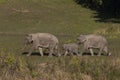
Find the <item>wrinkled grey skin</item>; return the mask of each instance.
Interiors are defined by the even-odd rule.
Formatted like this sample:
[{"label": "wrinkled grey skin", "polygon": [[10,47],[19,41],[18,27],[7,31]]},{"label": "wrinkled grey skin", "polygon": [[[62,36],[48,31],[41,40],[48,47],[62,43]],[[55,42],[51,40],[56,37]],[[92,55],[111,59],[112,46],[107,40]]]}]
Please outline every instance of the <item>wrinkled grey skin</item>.
[{"label": "wrinkled grey skin", "polygon": [[70,43],[68,44],[63,44],[63,46],[62,46],[64,51],[65,51],[64,57],[65,56],[68,54],[74,55],[73,54],[74,52],[77,56],[78,54],[79,46],[75,43]]},{"label": "wrinkled grey skin", "polygon": [[83,53],[84,52],[87,50],[89,50],[92,56],[94,56],[93,48],[94,49],[98,49],[99,51],[98,56],[100,56],[103,50],[105,53],[108,53],[106,54],[110,56],[112,54],[108,52],[108,44],[106,39],[102,36],[94,34],[90,34],[88,35],[81,35],[77,38],[78,44],[83,44],[84,48],[83,46],[83,52],[81,52],[81,56]]},{"label": "wrinkled grey skin", "polygon": [[26,46],[32,44],[32,47],[29,52],[27,56],[30,56],[33,51],[37,49],[38,50],[39,50],[41,56],[43,56],[43,48],[49,49],[49,56],[53,56],[51,55],[56,51],[58,51],[58,46],[59,42],[57,38],[53,35],[48,33],[35,33],[33,34],[29,34],[25,36],[25,45],[24,49],[23,50],[27,47]]}]

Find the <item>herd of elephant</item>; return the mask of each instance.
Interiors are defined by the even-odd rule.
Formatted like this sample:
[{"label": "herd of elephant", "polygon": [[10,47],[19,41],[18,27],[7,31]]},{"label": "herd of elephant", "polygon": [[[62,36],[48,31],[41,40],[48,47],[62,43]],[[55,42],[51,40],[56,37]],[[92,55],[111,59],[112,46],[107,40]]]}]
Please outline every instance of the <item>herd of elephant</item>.
[{"label": "herd of elephant", "polygon": [[[79,35],[76,39],[77,39],[77,42],[76,43],[72,43],[64,44],[62,46],[62,50],[64,50],[64,54],[63,54],[64,56],[69,55],[71,55],[76,54],[77,56],[82,55],[87,51],[89,51],[91,55],[91,56],[95,56],[94,55],[93,49],[97,49],[99,50],[98,55],[99,57],[103,51],[104,52],[109,56],[112,54],[108,51],[108,43],[104,36],[94,34],[82,35],[83,34]],[[52,56],[53,54],[58,56],[62,56],[61,55],[59,51],[59,42],[58,38],[54,35],[49,33],[35,33],[31,34],[27,34],[25,37],[25,45],[23,49],[24,51],[26,47],[31,44],[32,46],[27,55],[28,56],[30,56],[34,50],[39,50],[40,55],[43,56],[44,56],[43,51],[43,49],[48,49],[49,53],[49,56]],[[79,45],[82,44],[83,44],[83,48],[80,52],[79,54]]]}]

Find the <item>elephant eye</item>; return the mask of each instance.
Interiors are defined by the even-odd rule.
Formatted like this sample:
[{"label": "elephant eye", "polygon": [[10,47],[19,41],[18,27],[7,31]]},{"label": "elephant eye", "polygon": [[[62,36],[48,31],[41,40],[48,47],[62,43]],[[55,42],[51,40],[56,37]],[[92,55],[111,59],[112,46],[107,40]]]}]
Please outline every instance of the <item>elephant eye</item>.
[{"label": "elephant eye", "polygon": [[33,43],[33,41],[29,42],[32,43]]}]

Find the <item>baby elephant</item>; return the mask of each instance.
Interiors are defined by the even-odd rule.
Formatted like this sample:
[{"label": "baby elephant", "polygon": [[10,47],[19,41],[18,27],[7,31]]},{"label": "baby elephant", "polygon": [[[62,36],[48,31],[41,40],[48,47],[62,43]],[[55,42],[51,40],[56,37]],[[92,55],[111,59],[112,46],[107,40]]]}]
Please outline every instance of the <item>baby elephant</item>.
[{"label": "baby elephant", "polygon": [[112,54],[108,52],[108,45],[107,41],[103,36],[94,34],[90,34],[88,35],[81,35],[77,38],[78,42],[78,44],[83,44],[84,45],[83,50],[83,52],[81,52],[81,56],[83,53],[84,52],[87,50],[89,50],[92,56],[94,55],[93,49],[98,49],[99,51],[98,56],[100,56],[103,50],[106,54],[107,52],[107,55],[111,55]]},{"label": "baby elephant", "polygon": [[78,55],[79,46],[75,43],[70,43],[68,44],[63,44],[63,46],[62,46],[64,51],[65,51],[64,57],[65,56],[68,54],[74,55],[72,54],[76,53],[74,54]]}]

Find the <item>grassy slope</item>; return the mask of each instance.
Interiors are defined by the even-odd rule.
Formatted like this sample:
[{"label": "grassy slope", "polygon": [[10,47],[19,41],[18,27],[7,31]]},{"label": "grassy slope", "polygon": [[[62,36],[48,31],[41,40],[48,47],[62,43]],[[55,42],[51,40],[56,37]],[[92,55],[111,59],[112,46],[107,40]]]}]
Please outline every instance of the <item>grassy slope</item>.
[{"label": "grassy slope", "polygon": [[[0,4],[0,32],[7,33],[9,34],[7,35],[0,35],[0,51],[4,51],[7,53],[13,53],[21,55],[20,52],[21,47],[23,46],[23,42],[24,34],[28,33],[37,32],[48,32],[57,35],[57,36],[60,40],[63,43],[70,40],[75,40],[78,35],[82,33],[84,34],[91,33],[92,33],[97,29],[103,26],[111,26],[109,25],[119,26],[119,24],[109,23],[104,23],[96,22],[97,18],[95,18],[93,17],[97,15],[96,12],[90,10],[82,7],[74,2],[73,0],[9,0],[8,2]],[[118,56],[119,52],[119,39],[112,39],[114,40],[107,40],[112,43],[110,45],[111,52]],[[36,56],[32,59],[38,58]],[[17,34],[15,35],[10,35],[12,34]],[[46,57],[45,61],[47,59]]]},{"label": "grassy slope", "polygon": [[[53,72],[58,70],[55,69],[59,67],[61,71],[62,69],[64,74],[64,69],[74,78],[75,77],[80,77],[78,76],[81,72],[90,76],[94,78],[94,80],[105,80],[118,80],[119,74],[119,59],[118,59],[120,55],[120,43],[119,45],[120,38],[114,38],[114,34],[112,39],[107,37],[109,44],[110,42],[109,48],[113,55],[110,57],[102,56],[98,58],[99,57],[92,57],[88,56],[82,57],[72,57],[74,58],[68,57],[60,57],[59,59],[55,57],[50,58],[46,56],[45,57],[41,57],[37,55],[36,55],[29,57],[24,56],[26,55],[21,55],[21,54],[20,50],[23,45],[24,34],[28,33],[37,32],[48,32],[56,35],[62,43],[72,41],[70,40],[74,41],[79,34],[84,33],[82,34],[92,33],[97,29],[101,27],[107,27],[112,25],[115,26],[120,26],[120,24],[112,23],[104,23],[96,22],[97,18],[93,17],[97,15],[96,12],[90,10],[82,7],[81,6],[76,4],[73,0],[9,0],[8,2],[4,2],[4,0],[0,0],[0,53],[12,54],[19,55],[27,59],[28,63],[34,62],[32,63],[46,62],[54,60],[58,65],[51,64],[51,63],[47,65],[52,65],[56,67],[54,67],[48,68],[50,66],[45,66],[50,70],[47,71],[52,70],[52,73],[56,74]],[[49,76],[53,74],[49,73],[49,72],[45,75],[47,75],[51,78],[53,77]],[[19,64],[23,65],[24,64],[18,63]],[[46,76],[44,76],[44,77],[46,80]],[[111,64],[110,60],[111,61],[113,62]],[[63,77],[64,76],[60,77],[63,78]],[[108,74],[106,73],[109,72]],[[107,79],[105,78],[108,77]]]},{"label": "grassy slope", "polygon": [[[68,34],[79,33],[83,32],[84,33],[92,32],[95,27],[99,27],[99,23],[96,23],[92,17],[93,16],[92,11],[85,9],[81,7],[71,0],[64,0],[60,1],[52,0],[53,1],[45,0],[36,0],[37,2],[38,3],[29,1],[11,0],[13,1],[9,1],[9,3],[2,6],[1,9],[1,13],[0,18],[1,16],[0,23],[1,25],[0,30],[2,31],[9,32],[13,32],[14,29],[14,32],[24,33],[33,32],[48,32],[56,34]],[[27,10],[31,12],[21,13],[16,11],[13,9],[20,10]],[[84,28],[86,27],[87,29]]]}]

